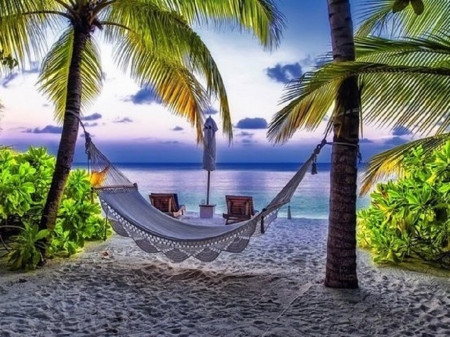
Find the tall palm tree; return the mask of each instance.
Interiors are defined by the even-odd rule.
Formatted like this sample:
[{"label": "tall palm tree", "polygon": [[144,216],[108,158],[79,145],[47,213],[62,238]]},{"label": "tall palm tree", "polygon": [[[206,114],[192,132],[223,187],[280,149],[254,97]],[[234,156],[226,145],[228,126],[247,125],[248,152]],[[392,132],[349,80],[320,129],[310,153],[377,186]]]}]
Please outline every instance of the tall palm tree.
[{"label": "tall palm tree", "polygon": [[[356,61],[334,62],[330,60],[304,75],[287,88],[285,99],[289,104],[276,114],[269,127],[269,137],[277,142],[286,141],[299,128],[314,129],[318,126],[336,101],[336,95],[347,80],[354,80],[357,75],[361,96],[361,122],[374,124],[385,127],[403,126],[424,134],[437,133],[435,137],[427,137],[385,152],[373,158],[366,174],[365,188],[385,173],[401,170],[401,161],[409,150],[419,144],[427,148],[442,145],[450,136],[447,132],[450,125],[450,101],[447,94],[450,89],[450,64],[449,53],[450,42],[446,33],[450,25],[450,0],[432,0],[424,1],[424,10],[409,2],[406,7],[395,8],[396,0],[365,0],[362,5],[363,11],[366,21],[361,24],[355,40],[356,52]],[[336,183],[332,178],[330,195],[333,199],[333,193],[346,193],[354,187],[354,171],[348,168],[350,174],[348,188],[341,191],[335,189]],[[353,244],[350,240],[351,233],[347,232],[348,243],[350,247],[346,253],[353,257]],[[330,208],[330,227],[333,218],[340,216],[337,209]],[[342,173],[341,178],[346,179],[346,168],[341,165]],[[397,38],[395,40],[379,37],[380,34]],[[336,103],[333,112],[335,117],[340,104]],[[354,199],[348,196],[347,201],[353,205]],[[410,36],[401,39],[398,36]],[[353,229],[353,217],[350,225]],[[356,123],[356,117],[352,120]]]},{"label": "tall palm tree", "polygon": [[[348,77],[327,93],[326,97],[335,102],[329,126],[334,132],[331,160],[330,206],[325,285],[334,288],[358,288],[356,269],[356,212],[357,170],[359,131],[360,99],[357,77]],[[276,142],[283,142],[290,138],[298,128],[315,129],[323,119],[327,111],[323,109],[324,98],[319,95],[310,95],[302,89],[302,84],[310,74],[306,74],[301,79],[292,83],[288,86],[284,100],[287,105],[275,115],[269,126],[268,138]],[[349,0],[328,0],[328,8],[331,33],[333,63],[338,63],[355,60],[355,51],[353,37],[353,27]]]},{"label": "tall palm tree", "polygon": [[[202,112],[206,109],[211,96],[217,97],[220,103],[220,113],[223,120],[223,130],[231,141],[232,131],[229,107],[223,82],[213,58],[192,26],[196,25],[219,28],[230,27],[253,33],[264,47],[269,49],[277,46],[284,23],[282,15],[271,0],[218,0],[214,1],[192,0],[28,0],[0,0],[0,46],[10,47],[18,59],[24,60],[34,55],[45,55],[38,82],[40,90],[55,104],[55,116],[63,125],[54,174],[42,217],[40,227],[52,229],[55,225],[58,207],[72,164],[79,125],[78,118],[82,112],[101,92],[102,72],[97,35],[103,35],[105,41],[114,45],[114,62],[141,85],[149,85],[173,113],[186,117],[197,130],[197,142],[202,138]],[[60,37],[47,51],[45,44],[49,32]],[[199,77],[205,82],[206,88],[202,86]]]}]

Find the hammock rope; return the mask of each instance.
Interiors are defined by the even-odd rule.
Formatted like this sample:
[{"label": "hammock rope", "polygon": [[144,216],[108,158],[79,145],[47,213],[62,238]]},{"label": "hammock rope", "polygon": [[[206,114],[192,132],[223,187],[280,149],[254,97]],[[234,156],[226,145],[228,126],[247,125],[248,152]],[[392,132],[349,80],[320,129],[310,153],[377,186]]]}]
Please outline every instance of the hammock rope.
[{"label": "hammock rope", "polygon": [[137,185],[133,183],[116,167],[107,158],[94,144],[89,134],[85,130],[86,150],[90,163],[92,188],[99,198],[102,207],[113,229],[117,234],[132,238],[139,247],[148,253],[162,253],[174,262],[180,262],[190,257],[206,262],[214,261],[222,251],[234,253],[242,252],[247,246],[251,237],[265,233],[268,226],[276,219],[279,209],[290,201],[295,191],[311,165],[316,162],[318,155],[323,147],[328,144],[325,139],[317,145],[312,154],[282,189],[264,209],[251,219],[247,221],[231,225],[211,226],[191,224],[171,217],[159,211],[148,202],[138,190]]}]

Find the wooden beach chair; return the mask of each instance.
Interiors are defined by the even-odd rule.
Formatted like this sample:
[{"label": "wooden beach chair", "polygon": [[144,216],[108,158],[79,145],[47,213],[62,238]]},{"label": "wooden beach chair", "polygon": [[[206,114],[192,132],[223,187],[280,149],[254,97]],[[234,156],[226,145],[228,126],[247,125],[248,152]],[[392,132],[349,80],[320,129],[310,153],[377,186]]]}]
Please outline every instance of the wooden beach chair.
[{"label": "wooden beach chair", "polygon": [[156,208],[162,212],[173,217],[178,218],[183,215],[186,209],[185,205],[179,205],[177,193],[151,193],[149,196],[151,204]]},{"label": "wooden beach chair", "polygon": [[226,195],[227,213],[223,213],[223,218],[226,219],[226,225],[250,219],[258,212],[254,210],[253,202],[253,198],[250,196],[244,196]]}]

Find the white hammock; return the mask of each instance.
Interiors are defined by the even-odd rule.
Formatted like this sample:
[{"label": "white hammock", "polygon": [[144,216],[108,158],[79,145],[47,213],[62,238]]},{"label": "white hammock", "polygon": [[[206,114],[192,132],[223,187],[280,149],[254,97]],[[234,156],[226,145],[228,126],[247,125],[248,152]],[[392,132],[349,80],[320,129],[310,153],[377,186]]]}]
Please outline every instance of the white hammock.
[{"label": "white hammock", "polygon": [[118,234],[132,238],[140,248],[149,253],[162,253],[175,262],[180,262],[192,256],[204,262],[210,262],[217,258],[222,251],[235,253],[242,252],[247,246],[251,237],[255,235],[264,233],[267,227],[277,216],[278,210],[289,201],[302,180],[311,164],[315,164],[316,157],[325,143],[319,144],[311,156],[301,167],[272,201],[258,214],[253,218],[247,221],[230,225],[212,226],[196,225],[178,220],[163,213],[154,207],[140,194],[136,185],[131,183],[94,145],[87,136],[86,152],[93,169],[97,172],[107,172],[100,187],[94,188],[98,195],[104,210],[114,229]]}]

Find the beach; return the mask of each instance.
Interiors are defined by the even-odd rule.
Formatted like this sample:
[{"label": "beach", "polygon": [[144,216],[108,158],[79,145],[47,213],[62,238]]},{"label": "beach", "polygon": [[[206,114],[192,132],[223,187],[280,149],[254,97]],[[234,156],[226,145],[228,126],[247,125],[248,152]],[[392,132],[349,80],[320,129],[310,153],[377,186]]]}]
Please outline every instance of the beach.
[{"label": "beach", "polygon": [[[27,273],[2,272],[0,279],[0,336],[245,336],[450,336],[450,282],[448,278],[387,267],[378,267],[372,263],[367,252],[358,250],[358,275],[360,288],[356,290],[329,289],[323,286],[326,252],[327,220],[277,218],[263,236],[252,238],[248,247],[240,254],[223,253],[213,263],[202,263],[191,258],[181,263],[172,263],[164,256],[145,253],[137,247],[131,239],[114,235],[104,242],[87,245],[84,251],[69,259],[50,261],[44,268]],[[218,217],[211,219],[200,219],[205,224],[217,225],[224,220]],[[191,213],[183,220],[198,222],[197,215]]]}]

